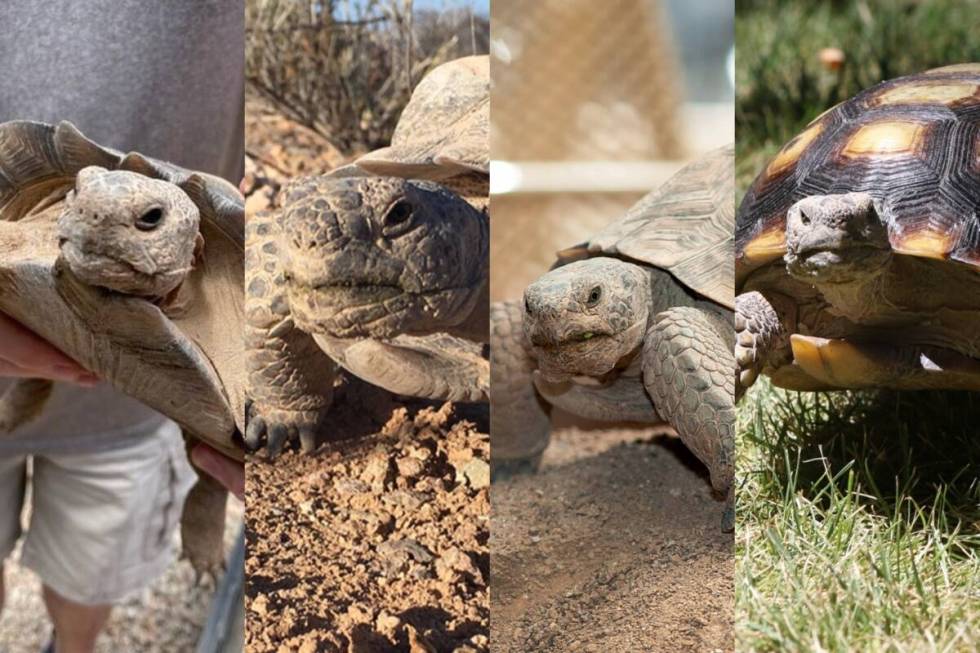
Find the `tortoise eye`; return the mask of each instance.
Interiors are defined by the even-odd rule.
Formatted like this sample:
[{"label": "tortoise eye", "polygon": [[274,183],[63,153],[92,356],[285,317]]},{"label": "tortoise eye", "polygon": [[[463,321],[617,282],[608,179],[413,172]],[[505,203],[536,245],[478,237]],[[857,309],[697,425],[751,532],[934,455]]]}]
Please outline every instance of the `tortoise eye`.
[{"label": "tortoise eye", "polygon": [[383,224],[386,231],[393,231],[400,232],[409,226],[414,212],[414,207],[408,201],[400,200],[394,203],[388,210],[383,219]]},{"label": "tortoise eye", "polygon": [[601,296],[601,287],[597,286],[592,288],[588,296],[587,303],[589,306],[593,306],[600,300]]},{"label": "tortoise eye", "polygon": [[147,211],[139,217],[135,223],[136,228],[143,231],[151,231],[157,228],[163,221],[163,210],[157,207]]}]

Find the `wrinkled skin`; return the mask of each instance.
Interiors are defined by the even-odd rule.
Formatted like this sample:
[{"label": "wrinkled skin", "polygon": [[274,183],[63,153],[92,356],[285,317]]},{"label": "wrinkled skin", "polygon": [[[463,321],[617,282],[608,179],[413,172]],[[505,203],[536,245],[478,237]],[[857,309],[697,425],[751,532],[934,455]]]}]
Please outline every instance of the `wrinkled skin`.
[{"label": "wrinkled skin", "polygon": [[[80,282],[124,294],[138,296],[155,303],[166,313],[170,308],[168,298],[176,293],[191,271],[202,246],[199,209],[184,191],[174,184],[129,171],[110,171],[94,165],[79,170],[73,190],[69,191],[57,223],[60,252],[58,264],[66,267]],[[183,556],[189,560],[198,575],[218,575],[224,564],[223,533],[227,492],[205,473],[200,475],[186,501],[181,519]],[[39,379],[25,379],[12,386],[0,399],[0,431],[9,432],[38,415],[51,392],[51,382]]]},{"label": "wrinkled skin", "polygon": [[793,205],[787,215],[785,263],[789,274],[802,281],[815,284],[865,283],[879,275],[892,256],[887,230],[879,216],[871,196],[866,193],[850,193],[841,195],[817,196],[804,199]]},{"label": "wrinkled skin", "polygon": [[524,294],[524,336],[532,347],[542,376],[549,382],[563,382],[574,376],[602,376],[610,372],[626,357],[640,349],[650,315],[650,286],[649,273],[638,266],[613,259],[592,259],[559,267],[528,286]]},{"label": "wrinkled skin", "polygon": [[457,401],[484,401],[488,392],[489,368],[481,349],[487,338],[488,248],[489,227],[486,214],[437,184],[384,177],[312,178],[296,180],[286,192],[283,211],[252,216],[248,223],[246,270],[247,353],[251,407],[245,442],[253,450],[264,444],[272,457],[289,441],[297,438],[306,452],[314,448],[332,398],[332,387],[338,365],[358,377],[399,394]]},{"label": "wrinkled skin", "polygon": [[286,280],[290,312],[303,331],[340,338],[372,337],[385,338],[400,334],[422,335],[456,329],[472,312],[485,280],[486,221],[477,211],[434,184],[391,178],[367,178],[360,180],[337,180],[322,186],[296,186],[287,195],[288,206],[284,212],[280,260]]},{"label": "wrinkled skin", "polygon": [[[74,190],[68,192],[57,224],[60,252],[59,262],[67,267],[81,282],[126,294],[140,296],[160,304],[179,287],[193,267],[196,251],[204,244],[199,232],[200,217],[198,208],[182,190],[173,184],[128,171],[110,171],[94,165],[79,170]],[[0,430],[9,432],[39,414],[51,392],[50,381],[27,379],[10,388],[0,400]]]},{"label": "wrinkled skin", "polygon": [[75,275],[84,282],[123,293],[161,299],[179,286],[193,266],[196,249],[202,245],[199,230],[200,217],[197,207],[181,189],[170,183],[127,171],[110,171],[91,165],[78,173],[74,189],[66,197],[64,210],[58,221],[61,256]]}]

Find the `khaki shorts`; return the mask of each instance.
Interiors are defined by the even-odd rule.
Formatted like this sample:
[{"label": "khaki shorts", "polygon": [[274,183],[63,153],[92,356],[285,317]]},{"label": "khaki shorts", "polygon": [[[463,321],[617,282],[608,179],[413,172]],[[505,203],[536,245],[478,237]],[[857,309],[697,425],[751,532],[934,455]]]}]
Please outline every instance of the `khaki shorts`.
[{"label": "khaki shorts", "polygon": [[32,457],[31,500],[26,514],[26,529],[21,522],[28,467],[28,457],[0,457],[0,561],[8,558],[23,534],[24,538],[21,564],[37,573],[44,584],[71,601],[88,605],[117,603],[129,594],[147,587],[173,560],[172,544],[184,499],[195,477],[186,459],[178,427],[169,421],[151,435],[137,444],[93,454],[39,455]]}]

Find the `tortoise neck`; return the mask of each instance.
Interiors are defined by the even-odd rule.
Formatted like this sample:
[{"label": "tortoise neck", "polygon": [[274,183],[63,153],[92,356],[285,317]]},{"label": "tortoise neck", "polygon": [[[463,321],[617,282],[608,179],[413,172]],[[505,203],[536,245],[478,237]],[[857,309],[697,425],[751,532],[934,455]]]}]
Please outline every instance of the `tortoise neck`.
[{"label": "tortoise neck", "polygon": [[486,343],[489,339],[489,280],[488,275],[484,275],[482,284],[474,290],[476,299],[472,309],[466,319],[459,324],[449,329],[449,334],[476,342]]}]

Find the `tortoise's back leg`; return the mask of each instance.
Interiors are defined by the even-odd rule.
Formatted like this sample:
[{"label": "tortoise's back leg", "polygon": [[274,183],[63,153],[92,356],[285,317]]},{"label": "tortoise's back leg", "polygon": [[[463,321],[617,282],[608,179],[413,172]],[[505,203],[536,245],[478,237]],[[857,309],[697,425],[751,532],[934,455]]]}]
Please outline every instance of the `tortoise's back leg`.
[{"label": "tortoise's back leg", "polygon": [[[181,522],[182,558],[188,559],[198,575],[209,574],[215,578],[224,568],[224,537],[226,509],[228,496],[227,490],[208,474],[198,469],[192,462],[191,464],[197,476],[197,480],[187,496],[184,504]],[[191,449],[199,443],[185,433],[184,435],[189,459]]]},{"label": "tortoise's back leg", "polygon": [[45,379],[21,379],[14,383],[0,398],[0,434],[10,433],[25,423],[37,417],[51,394],[53,387],[53,383]]}]

